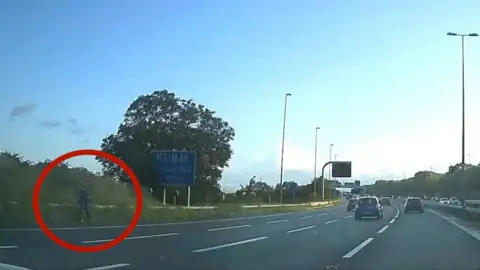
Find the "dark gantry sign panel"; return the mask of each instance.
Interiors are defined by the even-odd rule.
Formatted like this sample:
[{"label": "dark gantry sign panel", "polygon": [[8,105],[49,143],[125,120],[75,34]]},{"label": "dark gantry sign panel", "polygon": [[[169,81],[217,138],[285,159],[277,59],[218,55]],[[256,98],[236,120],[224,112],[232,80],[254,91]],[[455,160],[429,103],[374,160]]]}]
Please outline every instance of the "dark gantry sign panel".
[{"label": "dark gantry sign panel", "polygon": [[195,184],[196,160],[196,152],[190,151],[156,151],[152,151],[152,157],[157,178],[157,182],[167,186],[191,186]]},{"label": "dark gantry sign panel", "polygon": [[351,162],[335,162],[333,163],[332,164],[332,177],[339,178],[350,178],[351,176]]}]

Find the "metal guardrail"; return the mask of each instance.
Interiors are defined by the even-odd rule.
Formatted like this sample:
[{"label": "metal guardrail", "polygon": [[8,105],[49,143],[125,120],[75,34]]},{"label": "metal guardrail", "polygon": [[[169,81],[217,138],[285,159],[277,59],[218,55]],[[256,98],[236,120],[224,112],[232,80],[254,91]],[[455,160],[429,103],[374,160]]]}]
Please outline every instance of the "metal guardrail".
[{"label": "metal guardrail", "polygon": [[480,200],[466,200],[463,206],[461,205],[445,204],[437,202],[425,201],[424,202],[424,206],[428,207],[426,208],[431,208],[440,210],[454,214],[463,215],[469,218],[476,219],[480,220]]},{"label": "metal guardrail", "polygon": [[297,204],[268,204],[248,205],[242,205],[239,207],[244,208],[260,208],[279,207],[286,207],[305,206],[320,206],[334,204],[338,201],[333,201],[327,202],[323,201],[321,202],[316,202]]},{"label": "metal guardrail", "polygon": [[[240,208],[262,208],[283,207],[308,206],[320,206],[334,204],[339,201],[331,201],[327,202],[323,201],[321,202],[316,202],[296,204],[253,204],[239,205]],[[150,209],[178,209],[201,210],[209,210],[216,209],[219,207],[215,205],[205,206],[194,206],[186,207],[188,206],[156,205],[148,205],[147,208]],[[77,207],[77,205],[69,204],[61,204],[49,203],[48,205],[52,207]],[[92,207],[95,208],[115,208],[118,206],[112,205],[99,205],[93,204]],[[132,204],[129,208],[136,208]],[[12,204],[19,204],[16,202],[12,202]]]}]

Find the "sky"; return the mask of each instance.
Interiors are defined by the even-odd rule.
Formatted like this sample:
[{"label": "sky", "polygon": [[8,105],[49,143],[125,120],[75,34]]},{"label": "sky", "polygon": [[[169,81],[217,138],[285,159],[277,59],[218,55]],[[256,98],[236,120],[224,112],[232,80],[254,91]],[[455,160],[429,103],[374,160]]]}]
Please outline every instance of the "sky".
[{"label": "sky", "polygon": [[[411,176],[419,170],[447,171],[448,165],[461,162],[461,38],[446,36],[449,31],[463,33],[480,32],[479,1],[453,1],[419,0],[389,1],[247,0],[215,1],[211,0],[141,1],[114,0],[54,1],[5,0],[0,2],[0,148],[20,154],[31,160],[53,159],[66,152],[82,148],[99,149],[102,138],[116,131],[129,104],[140,95],[166,89],[184,98],[190,98],[214,110],[237,131],[232,146],[235,153],[225,171],[221,186],[234,190],[254,176],[270,184],[279,182],[284,99],[286,92],[293,95],[288,98],[284,161],[284,180],[306,184],[314,177],[315,127],[320,127],[318,134],[317,175],[321,175],[321,166],[330,159],[330,143],[337,160],[352,161],[352,179],[368,183],[381,179],[398,179]],[[480,125],[476,119],[480,114],[480,76],[480,36],[465,39],[466,143],[466,162],[480,163]],[[68,162],[95,170],[101,168],[90,157],[81,157]]]}]

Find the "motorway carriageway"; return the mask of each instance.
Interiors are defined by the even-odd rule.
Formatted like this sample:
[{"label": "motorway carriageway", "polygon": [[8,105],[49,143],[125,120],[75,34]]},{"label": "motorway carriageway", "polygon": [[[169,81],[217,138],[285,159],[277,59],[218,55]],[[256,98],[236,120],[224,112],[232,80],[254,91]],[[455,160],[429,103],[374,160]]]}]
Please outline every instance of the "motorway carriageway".
[{"label": "motorway carriageway", "polygon": [[[397,269],[420,270],[476,270],[480,268],[480,234],[463,222],[441,213],[427,210],[423,214],[417,213],[404,214],[402,204],[394,200],[392,205],[384,208],[384,218],[380,220],[368,219],[357,221],[353,218],[353,212],[347,212],[344,204],[316,210],[294,213],[210,221],[146,225],[138,226],[132,235],[118,246],[101,253],[77,253],[66,250],[51,242],[42,232],[35,229],[27,230],[0,230],[0,270],[12,265],[35,270],[77,270],[136,269],[141,270],[158,269],[253,270],[281,270],[285,269],[300,270],[340,269],[359,270],[393,270]],[[91,245],[111,240],[120,234],[124,227],[97,227],[93,228],[66,228],[54,231],[58,236],[73,243]]]}]

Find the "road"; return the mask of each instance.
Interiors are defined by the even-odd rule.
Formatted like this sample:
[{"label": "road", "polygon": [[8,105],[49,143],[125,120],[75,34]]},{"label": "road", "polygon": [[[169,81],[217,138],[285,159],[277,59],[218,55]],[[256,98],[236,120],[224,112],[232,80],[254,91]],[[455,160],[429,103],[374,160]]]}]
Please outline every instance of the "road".
[{"label": "road", "polygon": [[[274,269],[312,269],[386,270],[403,269],[414,270],[437,269],[476,270],[480,268],[480,236],[470,229],[457,227],[459,221],[446,220],[437,213],[426,211],[422,214],[404,214],[400,203],[394,202],[393,206],[385,208],[384,219],[356,221],[343,205],[306,212],[238,219],[142,226],[138,227],[130,237],[117,247],[101,253],[74,253],[61,248],[46,238],[43,233],[35,230],[19,231],[0,231],[0,263],[19,266],[34,270],[125,269],[206,269],[210,270],[247,269],[263,270]],[[123,228],[95,228],[91,229],[65,229],[54,231],[58,236],[73,243],[91,245],[116,237]]]}]

